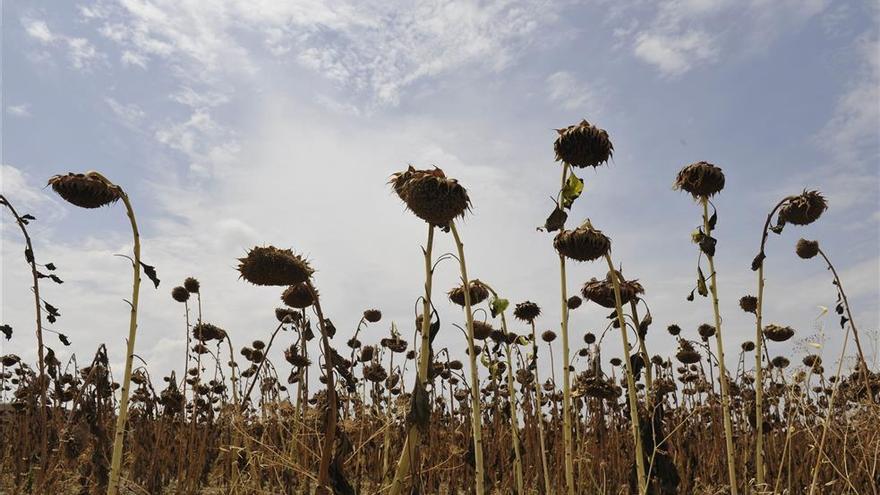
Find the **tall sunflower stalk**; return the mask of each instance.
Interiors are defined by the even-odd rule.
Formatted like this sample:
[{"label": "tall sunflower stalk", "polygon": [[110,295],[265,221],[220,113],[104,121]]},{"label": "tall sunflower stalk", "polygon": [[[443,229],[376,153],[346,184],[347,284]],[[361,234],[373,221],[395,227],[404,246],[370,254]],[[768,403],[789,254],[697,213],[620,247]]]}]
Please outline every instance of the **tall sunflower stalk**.
[{"label": "tall sunflower stalk", "polygon": [[440,168],[418,170],[411,166],[407,170],[394,174],[390,182],[396,194],[415,215],[429,224],[429,247],[425,249],[426,296],[423,302],[420,357],[416,387],[413,391],[409,426],[404,446],[389,493],[396,495],[402,490],[404,479],[412,474],[412,465],[418,462],[417,446],[430,425],[430,409],[426,390],[428,383],[428,367],[430,363],[432,334],[431,319],[430,283],[433,272],[430,250],[433,240],[434,226],[452,232],[457,247],[462,283],[465,289],[465,311],[467,319],[468,339],[470,354],[473,401],[472,432],[475,450],[475,481],[477,493],[483,495],[485,491],[483,478],[484,474],[480,417],[478,379],[473,343],[473,317],[470,298],[470,282],[467,277],[463,246],[455,224],[455,219],[464,215],[471,205],[466,189],[454,179],[448,178]]},{"label": "tall sunflower stalk", "polygon": [[[738,495],[732,422],[731,421],[729,383],[726,368],[722,334],[722,319],[720,314],[717,284],[717,275],[714,263],[716,240],[712,235],[717,219],[716,212],[710,217],[708,212],[709,198],[723,190],[725,179],[722,169],[712,164],[700,161],[684,167],[678,174],[674,186],[691,194],[702,206],[702,226],[694,236],[694,240],[699,246],[702,254],[706,256],[709,268],[709,289],[711,293],[715,327],[716,347],[722,402],[722,412],[725,435],[728,479],[732,495]],[[698,284],[701,294],[705,295],[705,278],[701,269],[698,269],[699,278]]]},{"label": "tall sunflower stalk", "polygon": [[[762,363],[763,333],[762,323],[764,299],[763,295],[765,282],[764,269],[766,255],[765,248],[770,232],[781,234],[786,224],[808,225],[818,220],[827,208],[827,202],[819,191],[804,191],[800,195],[786,196],[776,204],[767,216],[763,227],[759,252],[752,261],[751,269],[757,272],[758,288],[754,311],[756,320],[755,359],[755,412],[756,423],[755,454],[756,484],[759,489],[763,489],[765,485],[763,442],[763,367]],[[778,211],[775,225],[770,225]]]},{"label": "tall sunflower stalk", "polygon": [[[545,229],[549,232],[563,229],[568,216],[567,211],[583,190],[584,182],[573,173],[572,168],[598,167],[609,160],[613,153],[613,147],[607,132],[584,120],[578,124],[557,130],[558,135],[554,143],[556,161],[562,162],[562,179],[554,210],[545,222]],[[561,310],[561,331],[563,360],[563,433],[565,478],[568,495],[574,495],[575,488],[573,460],[574,456],[574,446],[572,431],[570,360],[568,325],[569,315],[566,273],[566,256],[559,251]]]},{"label": "tall sunflower stalk", "polygon": [[114,184],[98,172],[92,171],[85,174],[56,175],[47,182],[62,198],[74,205],[85,208],[92,209],[111,204],[119,200],[123,202],[130,222],[133,238],[133,258],[130,258],[133,272],[132,297],[130,301],[130,313],[124,376],[121,386],[121,393],[115,431],[107,495],[116,495],[119,491],[126,422],[128,417],[129,396],[137,326],[138,303],[142,268],[155,285],[159,284],[154,268],[141,262],[141,249],[139,233],[135,214],[128,196],[120,186]]}]

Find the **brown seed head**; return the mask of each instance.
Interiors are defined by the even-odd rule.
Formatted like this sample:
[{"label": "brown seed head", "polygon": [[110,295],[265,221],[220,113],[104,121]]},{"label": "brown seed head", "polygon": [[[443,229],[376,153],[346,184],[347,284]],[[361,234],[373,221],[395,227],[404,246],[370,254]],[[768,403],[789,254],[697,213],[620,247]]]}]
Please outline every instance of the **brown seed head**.
[{"label": "brown seed head", "polygon": [[381,311],[377,309],[368,309],[363,312],[363,317],[367,322],[372,323],[376,323],[380,321],[382,317]]},{"label": "brown seed head", "polygon": [[561,129],[557,129],[558,135],[554,143],[554,148],[556,155],[556,160],[577,168],[596,167],[607,162],[613,156],[613,146],[606,131],[590,124],[585,119],[578,124]]},{"label": "brown seed head", "polygon": [[49,179],[48,185],[65,200],[76,206],[92,209],[111,204],[120,199],[123,194],[121,188],[109,182],[93,171],[85,174],[69,173],[65,175],[56,175]]},{"label": "brown seed head", "polygon": [[239,265],[238,269],[242,278],[256,285],[273,286],[295,285],[307,281],[313,273],[313,269],[309,265],[301,256],[295,254],[289,249],[279,249],[273,246],[262,247],[258,246],[250,250],[246,257],[239,259]]},{"label": "brown seed head", "polygon": [[700,161],[686,166],[679,171],[673,186],[675,190],[683,190],[689,193],[695,198],[710,197],[719,192],[723,189],[725,182],[724,174],[720,168],[710,163],[704,161]]},{"label": "brown seed head", "polygon": [[563,230],[557,234],[554,240],[554,246],[558,253],[568,258],[578,261],[592,261],[606,255],[610,250],[610,246],[611,242],[609,238],[596,229],[588,221],[579,227],[573,230]]},{"label": "brown seed head", "polygon": [[[582,295],[587,299],[606,308],[616,308],[616,301],[611,272],[608,272],[605,279],[601,281],[594,278],[584,284],[581,291]],[[640,283],[636,280],[628,281],[622,279],[622,277],[617,277],[620,281],[620,295],[622,304],[626,304],[633,300],[637,300],[639,294],[643,294],[644,290]]]},{"label": "brown seed head", "polygon": [[281,295],[281,300],[287,305],[293,308],[301,309],[309,307],[315,302],[311,291],[307,284],[302,283],[289,286]]},{"label": "brown seed head", "polygon": [[200,283],[197,279],[192,277],[189,277],[185,279],[183,286],[189,293],[199,293],[200,287]]},{"label": "brown seed head", "polygon": [[817,220],[827,208],[827,202],[821,193],[817,191],[805,191],[796,197],[786,202],[779,210],[779,218],[785,222],[797,225],[807,225]]},{"label": "brown seed head", "polygon": [[796,245],[796,253],[800,258],[805,259],[810,259],[816,256],[819,252],[819,245],[817,241],[808,240],[801,238]]},{"label": "brown seed head", "polygon": [[[472,280],[469,289],[470,295],[470,304],[475,306],[489,297],[489,292],[485,285],[478,280]],[[451,289],[448,293],[448,296],[451,301],[456,304],[463,307],[465,306],[465,290],[463,285]]]},{"label": "brown seed head", "polygon": [[524,302],[517,304],[514,310],[514,316],[520,320],[531,324],[541,313],[541,309],[537,304],[530,301],[524,301]]},{"label": "brown seed head", "polygon": [[771,341],[782,342],[789,340],[794,335],[795,331],[790,327],[773,324],[770,324],[764,327],[763,332],[764,336]]},{"label": "brown seed head", "polygon": [[466,189],[454,179],[447,178],[442,170],[436,167],[432,170],[417,170],[410,166],[408,170],[394,174],[389,182],[399,196],[416,216],[433,225],[444,228],[457,217],[463,216],[470,207],[470,201]]},{"label": "brown seed head", "polygon": [[747,295],[740,298],[739,303],[742,310],[746,312],[752,313],[756,313],[757,309],[757,298],[751,295]]},{"label": "brown seed head", "polygon": [[183,303],[188,301],[190,294],[184,287],[179,286],[172,289],[171,294],[173,299],[178,302]]}]

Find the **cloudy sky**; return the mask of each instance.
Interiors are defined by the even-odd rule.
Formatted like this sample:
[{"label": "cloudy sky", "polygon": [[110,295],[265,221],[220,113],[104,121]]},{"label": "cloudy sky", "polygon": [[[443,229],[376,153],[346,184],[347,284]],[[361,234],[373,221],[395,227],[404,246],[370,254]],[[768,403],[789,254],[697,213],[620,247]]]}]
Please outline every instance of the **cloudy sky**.
[{"label": "cloudy sky", "polygon": [[[438,165],[468,188],[475,208],[461,226],[471,275],[486,280],[513,302],[530,299],[544,307],[539,329],[559,327],[558,263],[548,234],[536,231],[551,208],[561,172],[552,152],[554,130],[586,118],[609,131],[616,150],[611,165],[581,173],[587,185],[571,216],[573,223],[587,217],[613,238],[613,258],[644,285],[655,322],[647,342],[651,352],[671,353],[675,343],[662,329],[675,321],[693,338],[697,324],[713,319],[709,300],[684,301],[694,284],[697,251],[689,235],[700,221],[698,205],[670,187],[676,172],[685,164],[705,159],[724,168],[728,186],[717,198],[719,291],[729,350],[754,337],[753,319],[736,308],[738,297],[756,290],[756,276],[748,267],[758,247],[763,218],[779,198],[812,187],[826,193],[831,207],[819,222],[805,228],[790,227],[768,242],[766,320],[796,327],[798,338],[771,347],[771,354],[802,354],[818,329],[819,306],[833,306],[836,294],[822,262],[798,260],[792,249],[799,236],[818,239],[839,270],[870,355],[876,356],[880,278],[880,233],[878,11],[872,2],[800,0],[528,1],[479,2],[118,0],[93,2],[2,1],[2,191],[22,211],[38,217],[31,227],[38,262],[55,262],[64,285],[42,283],[43,296],[63,314],[53,328],[67,334],[74,344],[66,349],[50,334],[47,342],[65,358],[75,351],[83,361],[103,342],[117,363],[123,359],[130,285],[130,267],[113,254],[130,252],[130,234],[122,205],[89,212],[63,203],[43,185],[56,172],[99,170],[129,191],[141,225],[144,261],[157,267],[162,283],[158,290],[143,285],[137,352],[157,373],[181,367],[184,348],[183,308],[168,295],[188,275],[202,280],[205,319],[228,329],[237,347],[272,332],[279,291],[238,281],[235,259],[256,243],[289,247],[311,258],[326,312],[338,327],[337,345],[343,346],[365,308],[379,307],[386,317],[362,337],[375,343],[395,320],[411,341],[413,307],[423,284],[421,251],[426,229],[387,189],[387,177],[407,165]],[[2,213],[2,321],[16,330],[0,349],[35,359],[32,297],[21,237],[7,212]],[[438,297],[444,327],[438,341],[462,356],[461,312]],[[587,304],[572,315],[573,337],[604,328],[607,311]],[[599,264],[570,264],[570,293],[606,270]],[[842,338],[834,317],[824,320],[827,360],[834,360]],[[444,261],[437,270],[435,288],[444,292],[458,279],[456,264]],[[441,234],[435,249],[438,254],[455,249],[449,234]],[[611,334],[604,355],[620,354],[619,335]]]}]

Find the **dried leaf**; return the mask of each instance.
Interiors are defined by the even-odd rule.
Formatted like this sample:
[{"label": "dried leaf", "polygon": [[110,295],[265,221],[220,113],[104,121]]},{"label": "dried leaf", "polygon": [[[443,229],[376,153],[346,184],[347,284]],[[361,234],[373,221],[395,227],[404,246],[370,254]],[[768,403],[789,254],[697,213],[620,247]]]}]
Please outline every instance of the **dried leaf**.
[{"label": "dried leaf", "polygon": [[159,287],[160,281],[157,276],[156,270],[154,266],[148,265],[142,262],[139,263],[143,268],[144,273],[153,283],[156,289]]},{"label": "dried leaf", "polygon": [[13,330],[11,326],[7,324],[2,324],[4,325],[0,325],[0,334],[1,332],[5,336],[6,340],[10,340],[12,336],[13,332]]},{"label": "dried leaf", "polygon": [[430,404],[427,393],[420,380],[417,380],[414,387],[410,404],[410,409],[407,415],[407,424],[416,425],[420,431],[427,431],[430,419]]}]

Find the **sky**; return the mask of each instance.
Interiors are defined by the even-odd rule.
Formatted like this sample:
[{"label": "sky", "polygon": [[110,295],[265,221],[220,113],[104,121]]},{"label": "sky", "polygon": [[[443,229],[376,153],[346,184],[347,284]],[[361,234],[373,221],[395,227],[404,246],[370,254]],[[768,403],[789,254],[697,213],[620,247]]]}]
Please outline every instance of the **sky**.
[{"label": "sky", "polygon": [[[312,262],[325,313],[339,330],[334,343],[343,349],[365,308],[379,308],[386,316],[360,337],[368,345],[387,335],[393,320],[412,343],[414,306],[423,289],[424,223],[407,211],[385,182],[405,166],[438,166],[468,189],[474,208],[460,224],[470,276],[486,281],[513,303],[532,299],[544,309],[537,330],[559,329],[559,269],[551,235],[536,230],[551,210],[561,171],[551,148],[557,129],[586,119],[609,131],[616,152],[608,166],[578,172],[587,184],[569,217],[570,226],[586,218],[611,237],[613,261],[644,285],[654,321],[646,342],[650,353],[671,355],[676,343],[663,329],[675,322],[694,340],[698,324],[713,321],[710,299],[684,300],[695,284],[697,251],[690,234],[701,222],[699,205],[671,185],[679,168],[701,159],[719,165],[726,173],[726,189],[713,200],[718,210],[716,265],[728,365],[736,364],[740,342],[754,339],[754,319],[736,306],[740,296],[756,292],[757,277],[748,267],[758,248],[763,220],[779,198],[817,188],[828,198],[829,209],[818,222],[770,236],[767,253],[764,319],[796,328],[796,338],[770,347],[771,356],[819,352],[831,363],[838,357],[843,335],[833,314],[820,318],[822,306],[834,308],[836,294],[829,273],[818,259],[803,261],[793,253],[798,238],[817,239],[841,275],[869,360],[877,360],[880,318],[880,60],[878,53],[878,9],[874,2],[812,0],[508,1],[503,2],[199,0],[2,1],[2,192],[20,211],[38,218],[29,226],[38,263],[53,262],[64,284],[41,283],[41,294],[62,313],[52,328],[70,337],[70,348],[48,333],[47,342],[65,362],[74,352],[83,363],[105,342],[120,374],[127,332],[132,270],[117,253],[131,253],[131,235],[122,204],[88,212],[65,203],[44,185],[57,172],[98,170],[127,190],[138,216],[145,263],[157,266],[161,286],[142,285],[136,354],[148,363],[154,377],[184,366],[185,313],[169,292],[190,275],[201,280],[204,319],[228,330],[236,348],[256,339],[269,340],[281,289],[252,286],[238,278],[236,259],[254,245],[273,245],[301,252]],[[30,271],[22,256],[23,240],[7,211],[2,221],[2,322],[14,327],[13,339],[0,341],[0,353],[14,352],[34,363],[35,345]],[[457,264],[445,260],[435,270],[435,300],[444,324],[436,344],[464,359],[463,313],[441,296],[459,280]],[[604,330],[608,311],[588,303],[571,314],[572,348],[580,348],[583,332]],[[608,270],[601,263],[568,264],[569,295]],[[604,359],[622,354],[619,334],[609,333],[602,344]],[[437,234],[435,253],[455,251],[450,234]]]}]

